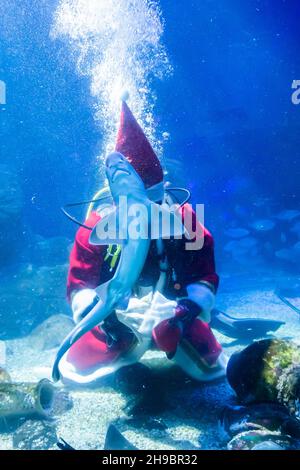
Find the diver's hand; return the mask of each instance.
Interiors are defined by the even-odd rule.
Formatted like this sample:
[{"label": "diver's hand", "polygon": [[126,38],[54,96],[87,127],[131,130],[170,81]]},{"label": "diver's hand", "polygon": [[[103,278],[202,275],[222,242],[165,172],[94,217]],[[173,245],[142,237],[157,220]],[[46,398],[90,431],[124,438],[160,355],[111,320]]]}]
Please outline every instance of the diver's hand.
[{"label": "diver's hand", "polygon": [[204,322],[210,322],[210,312],[214,304],[214,295],[211,289],[203,284],[192,284],[187,287],[188,297],[180,299],[175,307],[173,317],[162,321],[154,328],[152,333],[153,339],[158,349],[167,353],[168,357],[172,357],[175,353],[182,336],[187,325],[191,324],[197,316]]},{"label": "diver's hand", "polygon": [[92,289],[86,288],[76,292],[72,299],[71,307],[73,314],[73,319],[76,324],[80,322],[91,310],[96,304],[99,300],[97,293]]},{"label": "diver's hand", "polygon": [[164,319],[155,326],[152,333],[153,339],[158,349],[167,353],[169,358],[175,353],[178,345],[182,337],[185,328],[189,324],[201,313],[200,307],[194,302],[187,298],[179,299],[178,303],[174,302],[175,306],[173,309],[173,314],[171,318]]}]

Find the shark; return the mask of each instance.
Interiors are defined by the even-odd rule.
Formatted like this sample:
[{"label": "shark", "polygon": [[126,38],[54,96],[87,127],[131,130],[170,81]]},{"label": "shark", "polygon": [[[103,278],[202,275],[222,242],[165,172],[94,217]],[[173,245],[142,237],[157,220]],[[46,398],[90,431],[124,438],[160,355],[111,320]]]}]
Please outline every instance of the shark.
[{"label": "shark", "polygon": [[[87,332],[102,322],[114,311],[124,305],[124,301],[128,303],[132,290],[140,275],[145,263],[152,238],[157,240],[172,237],[179,238],[187,233],[180,217],[165,204],[161,205],[155,203],[149,198],[149,194],[141,178],[129,161],[120,152],[113,152],[107,157],[105,162],[107,179],[114,204],[113,209],[98,222],[92,231],[89,242],[94,245],[121,244],[121,255],[113,278],[95,289],[99,299],[88,314],[77,324],[64,340],[58,350],[52,369],[52,377],[55,382],[60,379],[59,365],[62,358],[75,342]],[[139,237],[136,230],[130,230],[130,222],[134,227],[138,219]],[[168,220],[168,223],[161,223],[161,220]]]}]

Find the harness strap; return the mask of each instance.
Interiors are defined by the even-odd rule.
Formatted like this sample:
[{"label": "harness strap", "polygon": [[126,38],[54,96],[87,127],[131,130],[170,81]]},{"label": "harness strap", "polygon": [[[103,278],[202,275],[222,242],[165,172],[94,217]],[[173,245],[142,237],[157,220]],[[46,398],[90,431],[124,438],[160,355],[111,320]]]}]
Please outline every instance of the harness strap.
[{"label": "harness strap", "polygon": [[162,293],[164,291],[167,279],[167,274],[169,270],[169,264],[164,247],[164,243],[162,239],[158,239],[156,242],[157,254],[158,254],[159,264],[160,275],[155,287],[155,291],[158,291]]}]

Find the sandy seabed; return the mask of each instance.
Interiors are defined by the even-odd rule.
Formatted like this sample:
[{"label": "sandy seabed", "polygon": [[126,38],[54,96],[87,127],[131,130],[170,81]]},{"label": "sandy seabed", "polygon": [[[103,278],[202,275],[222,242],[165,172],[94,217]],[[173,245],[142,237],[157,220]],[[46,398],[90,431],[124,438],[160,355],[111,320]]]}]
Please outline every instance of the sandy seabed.
[{"label": "sandy seabed", "polygon": [[[224,405],[236,403],[234,393],[224,379],[208,384],[197,383],[186,376],[159,352],[150,351],[142,358],[142,363],[159,372],[166,406],[159,411],[148,402],[148,411],[130,420],[126,419],[129,404],[138,401],[139,393],[128,392],[126,388],[116,386],[116,381],[110,380],[97,388],[91,390],[83,389],[68,389],[73,405],[56,416],[51,425],[55,428],[57,435],[63,437],[69,444],[77,449],[103,449],[108,424],[114,422],[126,438],[139,449],[182,449],[225,449],[227,442],[218,425],[218,418]],[[287,322],[275,333],[278,338],[292,339],[296,342],[300,342],[300,317],[283,303],[274,293],[274,289],[278,283],[286,278],[285,273],[257,272],[250,277],[242,273],[238,273],[234,276],[223,276],[217,299],[217,308],[239,317],[263,317]],[[15,382],[33,382],[45,377],[50,378],[52,363],[57,349],[37,350],[32,347],[29,336],[21,339],[7,340],[5,344],[6,352],[6,368]],[[241,342],[227,337],[215,331],[217,337],[228,356],[246,346],[247,342]],[[3,430],[0,435],[0,449],[14,449],[14,434],[16,430]],[[160,397],[159,392],[151,399],[156,400]],[[139,383],[138,370],[134,380]],[[52,441],[48,448],[56,448]],[[158,378],[156,389],[160,387]]]}]

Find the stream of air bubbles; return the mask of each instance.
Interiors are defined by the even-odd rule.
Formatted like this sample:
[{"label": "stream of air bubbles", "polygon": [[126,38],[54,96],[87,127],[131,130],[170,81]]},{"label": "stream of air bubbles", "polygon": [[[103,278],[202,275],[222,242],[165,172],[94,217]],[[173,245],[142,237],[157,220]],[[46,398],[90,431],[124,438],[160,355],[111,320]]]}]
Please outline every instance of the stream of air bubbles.
[{"label": "stream of air bubbles", "polygon": [[119,119],[120,103],[120,97],[125,89],[129,93],[129,99],[128,103],[158,152],[160,140],[156,134],[155,123],[153,115],[153,109],[156,97],[152,84],[155,79],[162,79],[172,71],[162,40],[163,28],[163,23],[160,9],[157,1],[149,0],[61,0],[55,13],[51,34],[53,38],[62,38],[68,42],[76,62],[78,73],[90,77],[90,89],[95,105],[95,116],[103,133],[103,151],[111,150],[115,140],[115,135]]}]

